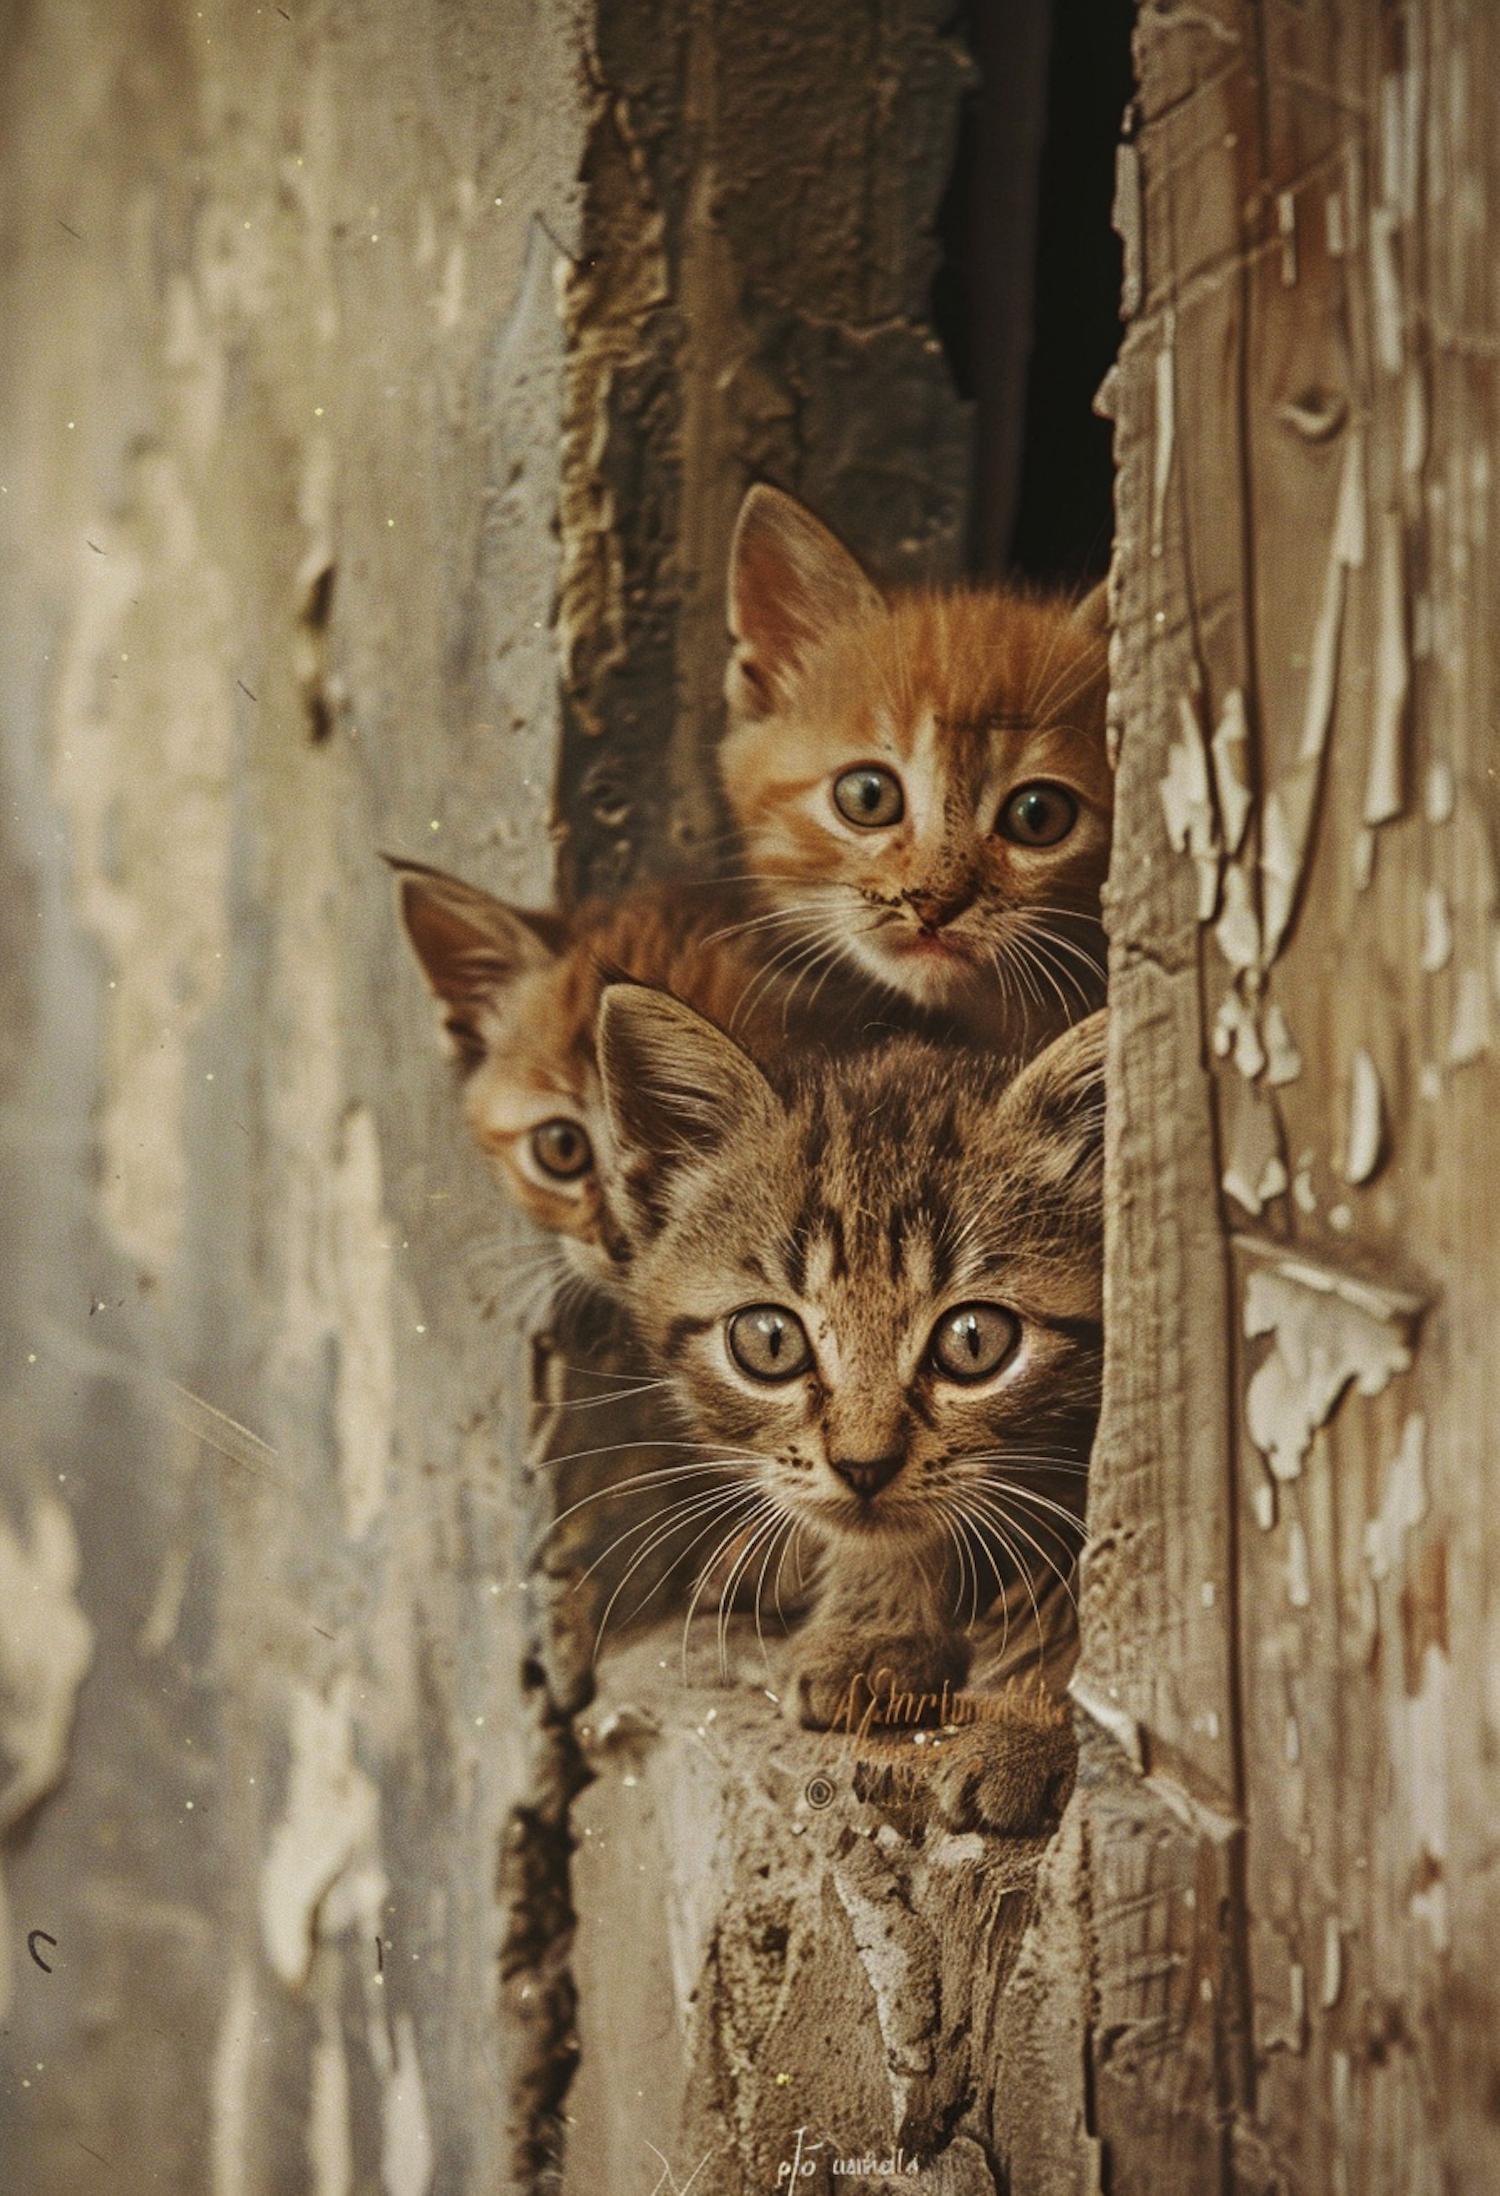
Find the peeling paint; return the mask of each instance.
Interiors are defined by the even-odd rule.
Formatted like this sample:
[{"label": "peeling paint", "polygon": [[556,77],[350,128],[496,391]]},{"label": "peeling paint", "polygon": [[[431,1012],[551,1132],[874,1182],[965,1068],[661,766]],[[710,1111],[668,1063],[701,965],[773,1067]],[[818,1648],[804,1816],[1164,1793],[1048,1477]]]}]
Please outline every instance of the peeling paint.
[{"label": "peeling paint", "polygon": [[1271,1001],[1266,1006],[1263,1019],[1263,1035],[1266,1054],[1266,1076],[1270,1086],[1280,1087],[1295,1081],[1302,1072],[1302,1059],[1283,1011],[1277,1002]]},{"label": "peeling paint", "polygon": [[1424,891],[1422,907],[1423,916],[1420,965],[1424,973],[1437,974],[1449,964],[1453,950],[1453,930],[1448,895],[1439,887],[1429,887]]},{"label": "peeling paint", "polygon": [[1363,1048],[1357,1048],[1352,1061],[1347,1137],[1342,1172],[1345,1180],[1352,1185],[1360,1185],[1372,1178],[1380,1163],[1385,1135],[1383,1099],[1379,1074],[1371,1055]]},{"label": "peeling paint", "polygon": [[1379,1581],[1389,1577],[1400,1565],[1406,1534],[1426,1517],[1428,1505],[1425,1471],[1426,1421],[1420,1413],[1407,1416],[1399,1450],[1389,1466],[1384,1494],[1378,1515],[1365,1526],[1364,1559],[1373,1578]]},{"label": "peeling paint", "polygon": [[1429,1643],[1423,1656],[1420,1687],[1414,1698],[1403,1697],[1398,1705],[1397,1760],[1399,1785],[1415,1859],[1419,1865],[1409,1903],[1413,1918],[1426,1924],[1434,1952],[1446,1953],[1451,1939],[1445,1870],[1449,1847],[1449,1746],[1448,1713],[1453,1674],[1449,1658],[1436,1643]]},{"label": "peeling paint", "polygon": [[1313,1434],[1328,1418],[1351,1383],[1362,1396],[1377,1396],[1395,1375],[1408,1369],[1413,1360],[1406,1336],[1418,1308],[1413,1301],[1301,1262],[1285,1261],[1252,1270],[1247,1277],[1243,1326],[1247,1340],[1273,1334],[1275,1346],[1247,1383],[1246,1406],[1249,1433],[1278,1479],[1297,1478]]},{"label": "peeling paint", "polygon": [[1315,1154],[1311,1151],[1305,1151],[1297,1158],[1292,1185],[1292,1193],[1299,1210],[1309,1215],[1315,1214],[1319,1207],[1312,1181],[1312,1173],[1315,1162]]},{"label": "peeling paint", "polygon": [[[50,1496],[32,1503],[24,1541],[0,1513],[0,1752],[7,1772],[0,1788],[0,1837],[23,1818],[65,1775],[78,1690],[93,1658],[94,1632],[78,1604],[79,1550],[71,1514]],[[0,2020],[9,2008],[12,1990],[13,1937],[3,1875],[0,1870]]]},{"label": "peeling paint", "polygon": [[1328,1915],[1325,1921],[1323,1973],[1319,1997],[1320,2008],[1325,2012],[1333,2010],[1338,2004],[1343,1991],[1343,1938],[1339,1921],[1335,1915]]},{"label": "peeling paint", "polygon": [[1263,947],[1268,963],[1278,950],[1294,906],[1300,874],[1300,856],[1292,834],[1291,824],[1280,793],[1273,788],[1265,798],[1262,814],[1260,859],[1262,886]]},{"label": "peeling paint", "polygon": [[1452,767],[1446,760],[1439,758],[1430,763],[1427,775],[1425,793],[1425,811],[1428,822],[1442,824],[1452,819],[1456,803],[1456,785]]},{"label": "peeling paint", "polygon": [[367,1936],[374,1934],[387,1885],[378,1857],[379,1792],[353,1759],[352,1682],[346,1674],[336,1681],[327,1699],[302,1686],[294,1692],[290,1727],[291,1759],[282,1820],[274,1832],[262,1867],[259,1898],[262,1933],[268,1963],[284,1984],[295,1989],[307,1981],[317,1932],[332,1934],[349,1921],[360,1921]]},{"label": "peeling paint", "polygon": [[1288,1599],[1292,1607],[1299,1609],[1309,1608],[1312,1599],[1309,1554],[1304,1527],[1298,1519],[1292,1518],[1287,1523],[1287,1558],[1286,1575]]},{"label": "peeling paint", "polygon": [[427,2196],[436,2166],[412,2015],[403,2011],[394,2022],[395,2047],[393,2068],[383,2087],[381,2180],[386,2196]]},{"label": "peeling paint", "polygon": [[1161,782],[1160,790],[1169,841],[1176,851],[1190,855],[1198,875],[1197,920],[1209,921],[1217,901],[1220,869],[1218,830],[1210,782],[1208,754],[1197,707],[1187,695],[1179,697],[1178,712],[1182,737],[1169,748],[1167,774]]},{"label": "peeling paint", "polygon": [[1239,853],[1252,806],[1248,762],[1249,746],[1247,717],[1243,692],[1237,686],[1226,693],[1211,744],[1215,786],[1226,854],[1232,857]]},{"label": "peeling paint", "polygon": [[156,1274],[172,1266],[180,1243],[187,1197],[186,1141],[192,1041],[218,994],[230,940],[227,909],[234,718],[232,594],[200,535],[196,505],[174,457],[153,449],[135,461],[127,518],[108,527],[112,546],[107,558],[79,551],[86,568],[73,593],[78,609],[66,643],[54,714],[52,778],[69,829],[76,920],[101,946],[110,982],[103,1001],[105,1045],[98,1124],[101,1211],[123,1253]]},{"label": "peeling paint", "polygon": [[1362,821],[1376,827],[1401,815],[1404,805],[1402,738],[1410,680],[1405,618],[1404,533],[1402,518],[1398,512],[1384,512],[1379,523],[1376,582],[1377,589],[1373,713],[1370,757]]},{"label": "peeling paint", "polygon": [[1453,1019],[1447,1054],[1448,1063],[1456,1067],[1470,1065],[1481,1057],[1489,1047],[1491,1028],[1490,992],[1483,973],[1473,967],[1458,971],[1454,999]]},{"label": "peeling paint", "polygon": [[1239,973],[1257,966],[1260,955],[1260,932],[1250,875],[1240,862],[1231,862],[1225,871],[1223,906],[1214,934],[1226,961]]},{"label": "peeling paint", "polygon": [[1388,206],[1371,206],[1369,217],[1369,234],[1375,350],[1380,366],[1389,376],[1401,373],[1404,357],[1400,280],[1395,247],[1396,216]]},{"label": "peeling paint", "polygon": [[1250,1081],[1259,1076],[1266,1064],[1266,1057],[1254,1011],[1233,988],[1225,996],[1216,1016],[1213,1034],[1213,1048],[1217,1057],[1233,1056],[1234,1063],[1243,1077]]},{"label": "peeling paint", "polygon": [[1364,431],[1354,426],[1348,433],[1321,603],[1311,642],[1302,731],[1294,766],[1268,794],[1263,807],[1261,856],[1263,952],[1267,967],[1280,949],[1290,921],[1309,844],[1336,691],[1338,658],[1348,571],[1363,565],[1365,558]]},{"label": "peeling paint", "polygon": [[1222,1179],[1225,1190],[1250,1213],[1258,1216],[1266,1203],[1285,1192],[1289,1183],[1280,1124],[1274,1104],[1250,1082],[1242,1082],[1234,1087],[1230,1159]]}]

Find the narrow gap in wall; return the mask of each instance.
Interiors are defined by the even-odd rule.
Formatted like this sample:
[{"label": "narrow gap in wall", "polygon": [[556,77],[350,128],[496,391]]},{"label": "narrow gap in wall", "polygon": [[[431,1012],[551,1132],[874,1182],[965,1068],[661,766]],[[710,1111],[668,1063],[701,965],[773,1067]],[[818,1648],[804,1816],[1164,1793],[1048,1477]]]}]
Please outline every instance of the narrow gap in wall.
[{"label": "narrow gap in wall", "polygon": [[[1092,411],[1093,399],[1118,350],[1121,247],[1111,225],[1115,156],[1122,118],[1135,89],[1132,56],[1133,0],[1052,0],[1045,124],[1038,169],[1030,350],[1017,496],[1005,564],[1027,578],[1075,585],[1099,577],[1108,566],[1113,530],[1113,464],[1111,426]],[[984,0],[1004,11],[1010,0]]]}]

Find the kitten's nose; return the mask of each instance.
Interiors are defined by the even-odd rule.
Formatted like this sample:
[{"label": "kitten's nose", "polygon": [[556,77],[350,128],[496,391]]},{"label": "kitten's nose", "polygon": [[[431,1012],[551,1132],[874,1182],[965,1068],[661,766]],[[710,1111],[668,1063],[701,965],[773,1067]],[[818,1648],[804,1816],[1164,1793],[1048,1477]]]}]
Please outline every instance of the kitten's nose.
[{"label": "kitten's nose", "polygon": [[935,932],[963,911],[970,903],[970,895],[963,892],[951,892],[946,895],[934,892],[917,892],[909,895],[909,902],[924,931]]},{"label": "kitten's nose", "polygon": [[892,1481],[901,1468],[904,1459],[900,1453],[868,1460],[830,1459],[831,1469],[849,1484],[856,1493],[863,1497],[871,1497]]}]

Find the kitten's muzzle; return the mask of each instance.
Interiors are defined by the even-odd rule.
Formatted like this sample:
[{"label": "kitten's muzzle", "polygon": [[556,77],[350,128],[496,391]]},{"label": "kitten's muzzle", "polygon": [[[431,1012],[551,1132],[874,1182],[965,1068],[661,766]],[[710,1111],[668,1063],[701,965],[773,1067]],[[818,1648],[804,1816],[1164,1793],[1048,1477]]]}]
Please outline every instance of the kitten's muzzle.
[{"label": "kitten's muzzle", "polygon": [[973,904],[973,891],[963,889],[946,893],[913,891],[905,896],[925,935],[934,936]]},{"label": "kitten's muzzle", "polygon": [[898,1453],[870,1460],[830,1459],[830,1468],[860,1496],[866,1498],[872,1497],[892,1481],[902,1468],[904,1457]]}]

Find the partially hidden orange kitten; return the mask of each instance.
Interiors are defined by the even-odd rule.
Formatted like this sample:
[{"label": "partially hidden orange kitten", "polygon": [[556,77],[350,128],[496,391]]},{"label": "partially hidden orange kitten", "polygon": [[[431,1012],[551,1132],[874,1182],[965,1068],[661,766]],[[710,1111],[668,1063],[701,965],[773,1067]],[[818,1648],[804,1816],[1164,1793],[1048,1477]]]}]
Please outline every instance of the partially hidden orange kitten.
[{"label": "partially hidden orange kitten", "polygon": [[397,876],[402,919],[464,1073],[463,1109],[471,1131],[510,1197],[543,1227],[561,1236],[570,1267],[590,1283],[613,1286],[619,1254],[601,1198],[598,1162],[603,1119],[594,1037],[598,1003],[605,984],[625,977],[670,992],[736,1038],[758,1059],[768,1060],[790,1043],[815,1043],[838,1028],[848,1008],[827,1002],[816,1030],[805,1017],[813,995],[793,997],[777,975],[775,947],[747,920],[743,900],[721,888],[679,881],[638,888],[618,899],[592,901],[567,916],[516,908],[453,876],[412,861],[386,857]]},{"label": "partially hidden orange kitten", "polygon": [[914,1005],[950,1015],[973,1040],[1031,1051],[1105,995],[1100,893],[1109,860],[1114,785],[1106,748],[1107,616],[1102,585],[1080,603],[1008,587],[967,585],[882,591],[829,529],[789,495],[760,484],[746,495],[731,551],[729,717],[720,768],[754,890],[810,964],[830,951]]}]

